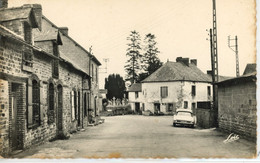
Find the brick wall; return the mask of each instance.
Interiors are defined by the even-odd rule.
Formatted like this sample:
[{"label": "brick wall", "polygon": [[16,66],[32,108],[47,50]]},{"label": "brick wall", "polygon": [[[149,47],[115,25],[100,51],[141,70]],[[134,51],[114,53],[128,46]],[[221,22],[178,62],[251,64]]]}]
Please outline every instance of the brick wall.
[{"label": "brick wall", "polygon": [[218,90],[218,97],[219,99],[218,103],[219,109],[218,117],[219,123],[219,128],[230,133],[233,132],[251,139],[256,139],[256,117],[257,119],[256,112],[256,83],[252,81],[250,82],[245,82],[236,84],[224,85],[219,85]]}]

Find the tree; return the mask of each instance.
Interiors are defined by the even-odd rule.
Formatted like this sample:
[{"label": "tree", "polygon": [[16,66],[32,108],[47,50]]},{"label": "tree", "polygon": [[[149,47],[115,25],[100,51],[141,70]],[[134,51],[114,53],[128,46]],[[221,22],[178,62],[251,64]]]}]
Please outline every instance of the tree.
[{"label": "tree", "polygon": [[160,52],[156,46],[157,42],[155,41],[156,37],[152,34],[150,33],[146,35],[144,40],[145,46],[144,51],[145,49],[145,52],[142,58],[143,66],[144,67],[142,67],[145,72],[144,72],[142,77],[146,76],[147,77],[157,70],[159,68],[162,66],[162,63],[158,57],[158,55]]},{"label": "tree", "polygon": [[118,99],[123,99],[124,95],[125,87],[125,82],[122,77],[118,74],[110,74],[105,80],[105,89],[107,89],[107,96],[106,94],[107,99],[111,100],[114,97]]},{"label": "tree", "polygon": [[126,81],[130,81],[132,85],[138,78],[139,72],[140,74],[141,66],[141,58],[142,56],[140,52],[141,51],[140,40],[140,36],[138,32],[134,30],[135,31],[131,31],[131,33],[129,37],[127,37],[127,40],[131,42],[127,44],[128,46],[126,55],[128,59],[127,60],[125,67],[124,67],[127,74],[126,77]]}]

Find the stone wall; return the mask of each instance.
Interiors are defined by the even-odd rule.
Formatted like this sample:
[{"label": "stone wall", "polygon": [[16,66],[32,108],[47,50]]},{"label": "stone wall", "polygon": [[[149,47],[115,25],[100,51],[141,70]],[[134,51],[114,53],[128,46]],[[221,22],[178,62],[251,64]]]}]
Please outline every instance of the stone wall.
[{"label": "stone wall", "polygon": [[257,120],[256,111],[257,111],[256,106],[256,83],[253,81],[244,82],[235,84],[230,84],[226,85],[222,84],[218,86],[218,109],[219,111],[218,116],[219,124],[219,128],[230,133],[233,132],[240,135],[240,136],[244,136],[251,139],[256,139],[256,118]]},{"label": "stone wall", "polygon": [[9,137],[8,139],[9,133],[8,127],[9,129],[9,107],[8,90],[8,81],[0,79],[0,132],[0,154],[2,155],[6,155],[9,151]]}]

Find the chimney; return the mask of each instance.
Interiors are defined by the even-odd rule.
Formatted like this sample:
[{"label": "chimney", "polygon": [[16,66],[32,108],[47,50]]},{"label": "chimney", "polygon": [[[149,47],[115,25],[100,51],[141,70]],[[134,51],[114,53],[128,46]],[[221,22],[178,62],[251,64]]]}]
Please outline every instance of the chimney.
[{"label": "chimney", "polygon": [[59,27],[59,29],[63,34],[68,35],[68,27]]},{"label": "chimney", "polygon": [[197,59],[192,59],[191,58],[190,63],[195,65],[196,67],[197,65]]},{"label": "chimney", "polygon": [[207,70],[207,74],[212,76],[212,71],[211,70]]},{"label": "chimney", "polygon": [[8,8],[8,0],[0,0],[0,8]]},{"label": "chimney", "polygon": [[177,57],[176,60],[176,62],[180,62],[186,65],[187,66],[189,66],[189,58],[187,58]]}]

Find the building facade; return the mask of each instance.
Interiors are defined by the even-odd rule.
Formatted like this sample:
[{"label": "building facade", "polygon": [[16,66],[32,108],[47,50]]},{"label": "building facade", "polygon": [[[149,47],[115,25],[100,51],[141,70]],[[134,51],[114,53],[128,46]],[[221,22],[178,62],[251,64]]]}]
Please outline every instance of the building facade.
[{"label": "building facade", "polygon": [[140,83],[134,83],[127,91],[128,93],[128,97],[129,101],[128,101],[131,106],[132,111],[136,114],[141,114],[144,109],[144,102],[142,90],[142,84]]},{"label": "building facade", "polygon": [[[92,84],[91,64],[94,63],[97,70],[100,64],[98,60],[91,54],[69,37],[64,28],[59,28],[42,15],[42,10],[41,6],[36,4],[13,8],[4,8],[0,9],[0,71],[0,87],[1,91],[0,98],[0,109],[1,115],[0,124],[1,128],[0,143],[0,153],[4,156],[13,151],[27,148],[33,145],[38,144],[56,138],[68,138],[70,133],[74,132],[88,125],[88,112],[93,108],[98,112],[99,105],[95,109],[90,99],[95,99],[96,94],[95,90],[98,89],[98,84]],[[98,71],[96,71],[95,78],[94,83],[98,81]],[[70,48],[70,51],[65,50]]]},{"label": "building facade", "polygon": [[142,82],[143,106],[144,110],[149,110],[155,113],[162,112],[166,114],[173,114],[177,108],[181,108],[192,109],[195,113],[195,109],[197,106],[197,102],[208,102],[212,101],[212,87],[211,80],[209,75],[205,74],[197,68],[197,60],[193,60],[192,59],[190,63],[188,58],[184,58],[178,57],[175,62],[167,62],[160,68],[144,80]]}]

